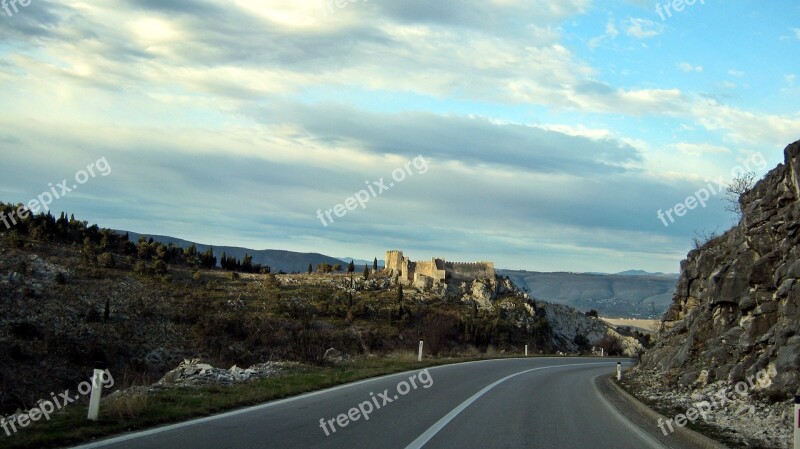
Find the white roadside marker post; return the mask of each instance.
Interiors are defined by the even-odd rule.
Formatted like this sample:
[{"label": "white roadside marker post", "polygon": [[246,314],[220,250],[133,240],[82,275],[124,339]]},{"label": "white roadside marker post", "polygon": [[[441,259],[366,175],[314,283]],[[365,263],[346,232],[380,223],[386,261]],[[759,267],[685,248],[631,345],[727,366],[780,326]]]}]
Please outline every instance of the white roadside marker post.
[{"label": "white roadside marker post", "polygon": [[528,355],[528,345],[525,345],[525,357],[529,356]]},{"label": "white roadside marker post", "polygon": [[419,343],[418,362],[422,362],[423,354],[423,343],[422,339]]},{"label": "white roadside marker post", "polygon": [[800,395],[796,395],[795,398],[794,417],[793,415],[794,423],[794,449],[800,449]]},{"label": "white roadside marker post", "polygon": [[621,362],[618,362],[617,365],[617,379],[619,382],[622,378],[622,369]]},{"label": "white roadside marker post", "polygon": [[[91,385],[91,391],[90,400],[87,419],[93,421],[97,421],[99,417],[100,400],[101,400],[104,371],[98,368],[95,368],[93,374]],[[95,366],[101,366],[99,363]]]},{"label": "white roadside marker post", "polygon": [[604,357],[604,348],[601,348],[601,357]]}]

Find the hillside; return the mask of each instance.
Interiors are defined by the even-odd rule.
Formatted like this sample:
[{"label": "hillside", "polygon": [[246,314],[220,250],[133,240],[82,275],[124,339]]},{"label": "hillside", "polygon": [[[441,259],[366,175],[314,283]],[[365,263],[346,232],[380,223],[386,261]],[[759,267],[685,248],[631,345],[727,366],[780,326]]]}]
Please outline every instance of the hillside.
[{"label": "hillside", "polygon": [[[332,265],[343,264],[343,260],[316,253],[303,253],[281,250],[257,250],[239,247],[219,246],[213,246],[214,254],[218,257],[224,252],[228,255],[242,260],[246,253],[253,257],[253,262],[270,267],[274,273],[280,272],[291,273],[306,272],[309,264],[315,267],[319,264],[326,263]],[[195,244],[199,252],[203,252],[212,247],[212,245],[203,244],[167,236],[143,234],[126,231],[116,231],[121,234],[128,234],[130,241],[137,242],[140,237],[150,238],[165,245],[172,244],[178,247],[185,249]]]},{"label": "hillside", "polygon": [[526,290],[533,296],[542,300],[571,306],[581,311],[597,310],[600,315],[604,316],[624,318],[661,318],[669,306],[677,281],[677,275],[653,274],[637,271],[627,274],[594,274],[557,272],[551,273],[508,270],[498,270],[498,274],[509,277],[515,284]]},{"label": "hillside", "polygon": [[[0,233],[0,389],[0,412],[29,408],[37,398],[75,383],[100,360],[114,373],[124,373],[119,386],[146,385],[168,372],[185,359],[201,359],[217,366],[249,366],[268,361],[292,361],[321,365],[329,347],[350,354],[382,356],[395,351],[413,351],[421,338],[428,353],[443,356],[501,351],[518,352],[527,344],[531,352],[543,354],[589,352],[592,345],[607,348],[607,353],[634,355],[641,351],[640,336],[622,335],[606,324],[564,306],[555,307],[528,297],[505,278],[481,279],[452,285],[442,284],[438,292],[397,287],[389,274],[371,271],[366,279],[363,274],[323,273],[278,275],[234,272],[203,268],[198,257],[155,241],[132,243],[119,234],[78,220],[41,214],[23,221],[10,231]],[[0,204],[0,211],[12,206]]]}]

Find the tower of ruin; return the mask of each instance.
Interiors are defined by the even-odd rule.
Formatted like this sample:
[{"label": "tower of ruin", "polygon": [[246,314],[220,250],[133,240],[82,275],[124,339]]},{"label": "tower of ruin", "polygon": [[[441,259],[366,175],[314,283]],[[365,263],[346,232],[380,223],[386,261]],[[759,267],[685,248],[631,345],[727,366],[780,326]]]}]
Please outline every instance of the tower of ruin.
[{"label": "tower of ruin", "polygon": [[494,278],[495,274],[494,264],[490,262],[463,263],[459,262],[448,262],[441,258],[433,258],[428,261],[412,261],[404,255],[402,251],[396,250],[386,251],[385,266],[386,270],[393,276],[397,276],[402,284],[424,288],[433,286],[441,282],[454,281],[469,281],[477,279]]}]

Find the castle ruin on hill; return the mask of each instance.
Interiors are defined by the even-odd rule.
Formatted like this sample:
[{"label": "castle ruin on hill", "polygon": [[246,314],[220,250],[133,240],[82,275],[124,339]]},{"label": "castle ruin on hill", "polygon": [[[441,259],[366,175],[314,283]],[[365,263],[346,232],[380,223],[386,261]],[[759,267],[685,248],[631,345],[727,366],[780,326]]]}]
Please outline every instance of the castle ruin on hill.
[{"label": "castle ruin on hill", "polygon": [[463,263],[459,262],[449,262],[439,258],[433,258],[429,261],[412,261],[403,255],[403,251],[391,250],[386,253],[385,266],[392,276],[397,276],[402,284],[423,288],[430,288],[439,283],[462,282],[472,281],[478,279],[495,279],[494,262]]}]

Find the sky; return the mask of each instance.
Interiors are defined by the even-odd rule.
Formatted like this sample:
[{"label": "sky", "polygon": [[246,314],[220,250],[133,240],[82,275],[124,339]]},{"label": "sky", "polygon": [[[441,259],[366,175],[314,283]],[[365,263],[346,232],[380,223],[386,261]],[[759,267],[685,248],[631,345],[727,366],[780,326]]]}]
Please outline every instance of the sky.
[{"label": "sky", "polygon": [[760,177],[783,161],[783,147],[800,138],[800,3],[794,1],[706,0],[676,8],[671,3],[646,0],[404,0],[66,1],[31,0],[25,4],[4,0],[0,12],[0,201],[47,207],[57,215],[62,210],[103,227],[172,236],[207,244],[312,252],[371,260],[394,248],[419,261],[439,256],[454,261],[492,260],[500,268],[542,271],[614,272],[632,269],[677,273],[696,233],[723,232],[735,223],[717,189],[745,170]]}]

